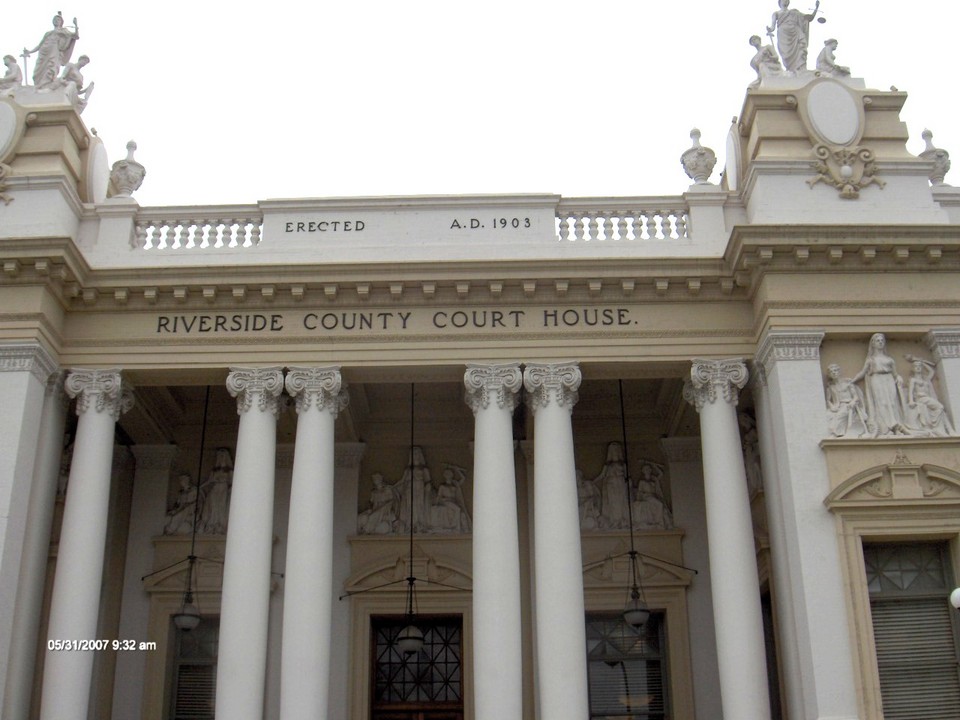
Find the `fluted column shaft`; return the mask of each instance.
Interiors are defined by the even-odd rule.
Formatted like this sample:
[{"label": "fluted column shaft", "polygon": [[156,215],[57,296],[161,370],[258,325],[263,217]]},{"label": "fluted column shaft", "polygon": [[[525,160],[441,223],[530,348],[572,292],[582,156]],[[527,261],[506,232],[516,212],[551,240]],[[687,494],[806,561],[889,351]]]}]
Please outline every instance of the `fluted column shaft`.
[{"label": "fluted column shaft", "polygon": [[684,397],[696,407],[700,416],[711,582],[720,677],[723,717],[749,720],[768,720],[770,715],[758,574],[749,499],[736,411],[739,390],[745,385],[748,375],[743,360],[694,360],[691,377],[684,389]]},{"label": "fluted column shaft", "polygon": [[[115,427],[117,419],[133,405],[131,389],[123,383],[119,369],[106,370],[71,370],[64,386],[68,395],[75,397],[78,422],[61,530],[48,629],[48,639],[54,641],[96,641],[107,526]],[[86,720],[95,652],[76,648],[63,650],[48,649],[46,655],[40,717],[44,720]]]},{"label": "fluted column shaft", "polygon": [[231,368],[226,384],[228,390],[236,399],[240,418],[229,512],[223,574],[216,697],[216,719],[221,720],[261,720],[263,712],[271,575],[277,413],[279,396],[283,388],[283,375],[279,368]]},{"label": "fluted column shaft", "polygon": [[492,366],[469,365],[465,375],[466,401],[473,411],[475,420],[473,515],[473,595],[475,714],[476,720],[521,720],[523,714],[521,609],[518,529],[512,419],[522,381],[519,363]]},{"label": "fluted column shaft", "polygon": [[65,373],[61,371],[51,375],[47,382],[37,444],[32,486],[26,518],[26,527],[19,578],[17,585],[10,650],[11,661],[8,672],[3,717],[13,720],[26,720],[29,714],[49,552],[50,540],[63,445],[63,439],[68,401],[64,388]]},{"label": "fluted column shaft", "polygon": [[534,455],[534,508],[536,615],[539,711],[542,718],[553,720],[583,720],[589,716],[586,664],[585,623],[579,517],[571,414],[576,401],[581,374],[576,364],[527,365],[524,374],[524,385],[530,396],[530,406],[535,416]]},{"label": "fluted column shaft", "polygon": [[286,389],[296,400],[298,419],[292,478],[285,577],[281,664],[280,717],[284,720],[312,720],[327,717],[330,673],[330,648],[333,590],[333,524],[335,459],[334,426],[337,415],[347,402],[347,396],[338,367],[320,368],[289,368],[286,378]]}]

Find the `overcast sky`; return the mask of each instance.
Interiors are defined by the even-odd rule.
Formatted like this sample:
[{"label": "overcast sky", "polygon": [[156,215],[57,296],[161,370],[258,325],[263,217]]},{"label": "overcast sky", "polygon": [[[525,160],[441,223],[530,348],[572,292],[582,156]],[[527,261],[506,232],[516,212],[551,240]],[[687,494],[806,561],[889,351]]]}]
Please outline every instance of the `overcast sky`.
[{"label": "overcast sky", "polygon": [[[148,177],[135,196],[143,206],[253,203],[266,198],[479,193],[554,193],[569,196],[678,195],[690,184],[678,163],[695,125],[723,162],[726,135],[751,80],[749,35],[765,35],[776,0],[739,0],[722,4],[700,0],[635,1],[497,0],[468,4],[446,0],[228,3],[208,0],[167,0],[149,3],[88,1],[59,4],[46,7],[25,1],[5,3],[0,19],[0,53],[16,55],[38,43],[56,11],[79,21],[80,38],[73,56],[90,55],[85,77],[97,85],[83,119],[105,142],[111,162],[123,157],[127,140],[135,138]],[[836,58],[875,89],[895,86],[910,93],[903,116],[911,133],[909,151],[922,151],[921,130],[931,128],[936,145],[954,153],[957,166],[946,180],[960,185],[960,99],[954,34],[960,25],[960,4],[940,0],[886,1],[822,0],[826,24],[812,24],[809,66],[829,36],[840,40]],[[809,11],[813,1],[794,0],[793,7]]]}]

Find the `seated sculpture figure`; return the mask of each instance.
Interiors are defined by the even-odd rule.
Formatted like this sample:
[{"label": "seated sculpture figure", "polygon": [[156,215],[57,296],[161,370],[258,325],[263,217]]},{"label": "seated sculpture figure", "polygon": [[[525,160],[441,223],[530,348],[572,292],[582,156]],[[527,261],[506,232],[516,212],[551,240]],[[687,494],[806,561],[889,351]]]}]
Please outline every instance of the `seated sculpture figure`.
[{"label": "seated sculpture figure", "polygon": [[907,401],[907,421],[910,426],[917,429],[919,433],[942,438],[955,433],[944,406],[938,399],[932,381],[936,372],[933,363],[911,355],[905,355],[906,359],[912,363],[912,371],[908,382]]},{"label": "seated sculpture figure", "polygon": [[81,71],[89,62],[89,56],[81,55],[76,63],[68,63],[64,66],[63,71],[58,81],[58,85],[64,88],[68,99],[77,109],[78,113],[82,113],[94,88],[94,82],[84,87],[84,79]]},{"label": "seated sculpture figure", "polygon": [[23,75],[16,60],[12,55],[6,55],[3,59],[6,70],[4,75],[0,80],[0,97],[8,96],[13,94],[15,90],[22,86]]},{"label": "seated sculpture figure", "polygon": [[386,484],[382,473],[373,473],[372,478],[373,486],[370,493],[369,507],[358,515],[358,534],[389,534],[393,531],[397,518],[397,507],[399,499],[395,490],[392,486]]},{"label": "seated sculpture figure", "polygon": [[762,45],[762,39],[757,35],[753,35],[749,40],[749,44],[756,49],[755,56],[751,59],[750,64],[757,74],[757,79],[748,87],[753,88],[759,87],[765,78],[783,75],[784,71],[776,52],[772,45]]},{"label": "seated sculpture figure", "polygon": [[441,483],[437,488],[430,510],[430,531],[440,533],[467,533],[471,531],[471,520],[467,509],[462,487],[467,477],[464,468],[449,465],[443,470]]},{"label": "seated sculpture figure", "polygon": [[633,489],[633,495],[631,507],[633,519],[633,525],[635,529],[670,529],[674,527],[672,513],[665,500],[661,484],[664,474],[662,467],[650,461],[643,461],[640,468],[640,476]]},{"label": "seated sculpture figure", "polygon": [[163,531],[163,535],[188,534],[192,532],[194,522],[197,497],[197,488],[188,474],[180,474],[179,479],[179,492],[177,498],[167,514]]},{"label": "seated sculpture figure", "polygon": [[834,437],[862,437],[868,433],[868,421],[863,393],[849,378],[842,378],[840,366],[832,363],[828,368],[828,379],[826,389],[827,417],[828,432]]},{"label": "seated sculpture figure", "polygon": [[838,45],[838,41],[832,38],[825,41],[825,45],[818,57],[816,63],[816,68],[821,74],[839,77],[848,77],[851,73],[849,67],[842,66],[836,63],[834,54]]}]

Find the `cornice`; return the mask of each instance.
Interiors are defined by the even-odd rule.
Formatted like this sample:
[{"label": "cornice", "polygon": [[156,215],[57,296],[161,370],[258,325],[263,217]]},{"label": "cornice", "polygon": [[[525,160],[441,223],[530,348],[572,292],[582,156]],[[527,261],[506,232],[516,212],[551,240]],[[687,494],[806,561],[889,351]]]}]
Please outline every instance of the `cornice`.
[{"label": "cornice", "polygon": [[825,334],[821,330],[807,331],[770,331],[762,339],[756,355],[756,362],[762,366],[767,374],[771,372],[775,363],[782,361],[819,361],[819,350]]},{"label": "cornice", "polygon": [[40,382],[46,384],[48,379],[58,370],[58,365],[48,352],[40,345],[36,343],[5,343],[0,343],[0,372],[29,372]]}]

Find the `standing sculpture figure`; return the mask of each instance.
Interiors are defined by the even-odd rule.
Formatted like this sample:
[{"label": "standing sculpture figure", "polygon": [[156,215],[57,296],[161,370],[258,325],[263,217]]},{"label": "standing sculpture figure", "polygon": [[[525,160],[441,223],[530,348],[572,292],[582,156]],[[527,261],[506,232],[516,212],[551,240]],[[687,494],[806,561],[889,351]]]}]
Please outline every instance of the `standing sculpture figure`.
[{"label": "standing sculpture figure", "polygon": [[593,481],[601,495],[601,508],[600,527],[606,529],[620,529],[627,528],[629,524],[629,515],[628,496],[623,446],[618,442],[612,442],[608,444],[605,464],[601,472]]},{"label": "standing sculpture figure", "polygon": [[903,388],[903,380],[897,373],[894,359],[887,353],[885,336],[881,333],[876,333],[871,338],[863,369],[850,381],[855,383],[862,379],[864,383],[869,429],[874,436],[901,435],[911,434],[904,424],[902,410],[904,405]]},{"label": "standing sculpture figure", "polygon": [[215,466],[208,479],[201,487],[201,509],[198,530],[201,534],[217,535],[226,533],[229,515],[229,505],[233,471],[233,462],[228,448],[217,448]]},{"label": "standing sculpture figure", "polygon": [[835,52],[838,46],[838,41],[832,38],[825,41],[825,45],[818,57],[816,63],[817,70],[823,74],[838,77],[846,77],[851,75],[850,68],[837,64],[835,58]]},{"label": "standing sculpture figure", "polygon": [[933,363],[911,355],[906,355],[906,359],[912,363],[912,372],[908,382],[907,405],[912,422],[910,423],[922,432],[937,437],[944,437],[955,433],[944,406],[938,399],[932,381],[936,371]]},{"label": "standing sculpture figure", "polygon": [[779,0],[779,10],[772,15],[771,26],[766,28],[768,35],[772,37],[775,30],[777,38],[777,45],[784,67],[788,73],[794,73],[801,72],[807,69],[807,54],[809,39],[809,24],[815,17],[820,4],[817,0],[813,13],[805,14],[795,9],[789,9],[790,0]]},{"label": "standing sculpture figure", "polygon": [[32,50],[24,49],[24,56],[38,52],[36,64],[33,73],[34,86],[38,89],[48,89],[56,85],[60,73],[61,67],[69,62],[76,42],[79,38],[79,30],[76,18],[73,19],[74,27],[73,31],[64,28],[63,14],[59,12],[53,19],[53,29],[45,33],[39,44]]},{"label": "standing sculpture figure", "polygon": [[578,494],[578,500],[581,530],[594,530],[598,528],[601,503],[601,493],[593,481],[584,477],[583,472],[577,468],[576,475]]},{"label": "standing sculpture figure", "polygon": [[410,532],[410,523],[412,519],[414,533],[423,533],[429,529],[429,508],[432,503],[433,487],[429,469],[426,464],[423,449],[416,445],[412,450],[411,462],[405,470],[400,480],[396,483],[395,488],[400,498],[399,508],[397,514],[397,531],[402,534]]}]

